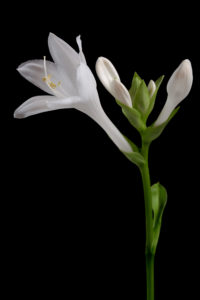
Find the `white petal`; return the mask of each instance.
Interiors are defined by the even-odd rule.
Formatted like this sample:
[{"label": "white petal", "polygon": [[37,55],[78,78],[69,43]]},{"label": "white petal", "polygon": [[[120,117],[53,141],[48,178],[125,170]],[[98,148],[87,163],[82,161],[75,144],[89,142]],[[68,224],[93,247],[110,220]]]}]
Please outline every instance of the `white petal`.
[{"label": "white petal", "polygon": [[174,72],[168,82],[167,87],[167,91],[169,96],[173,99],[175,106],[179,104],[189,93],[191,89],[193,80],[192,68],[191,63],[188,59],[185,59]]},{"label": "white petal", "polygon": [[126,105],[130,107],[132,107],[132,101],[129,92],[125,86],[119,81],[117,80],[113,80],[110,86],[110,92],[113,96],[113,97],[121,102]]},{"label": "white petal", "polygon": [[71,79],[73,83],[76,77],[76,69],[80,63],[80,59],[78,53],[68,44],[58,37],[52,33],[50,33],[48,38],[48,42],[49,50],[53,59],[55,63],[63,67],[71,78]]},{"label": "white petal", "polygon": [[119,75],[118,74],[115,68],[111,62],[107,59],[103,57],[99,57],[96,63],[96,71],[99,78],[102,83],[106,89],[110,92],[110,86],[113,80],[115,79],[120,81]]},{"label": "white petal", "polygon": [[49,94],[55,95],[56,91],[57,90],[61,96],[65,97],[69,96],[72,92],[75,93],[71,83],[67,78],[63,76],[63,73],[59,67],[57,66],[52,62],[46,61],[47,72],[50,77],[51,82],[52,82],[57,85],[55,91],[48,86],[44,78],[45,78],[44,65],[44,61],[42,60],[31,60],[21,64],[17,69],[22,76],[35,85],[41,89]]},{"label": "white petal", "polygon": [[76,39],[76,41],[78,45],[79,49],[79,53],[80,61],[85,64],[87,64],[86,61],[85,57],[82,50],[82,45],[81,36],[79,35]]},{"label": "white petal", "polygon": [[63,98],[64,99],[53,97],[55,96],[35,96],[37,97],[33,97],[26,101],[20,106],[15,110],[14,115],[15,118],[25,118],[29,116],[49,111],[66,108],[75,108],[78,103],[82,101],[79,97],[75,97]]},{"label": "white petal", "polygon": [[91,71],[88,66],[83,63],[81,63],[78,68],[77,71],[77,85],[79,93],[79,96],[85,100],[90,100],[95,101],[98,95],[96,85],[96,81]]}]

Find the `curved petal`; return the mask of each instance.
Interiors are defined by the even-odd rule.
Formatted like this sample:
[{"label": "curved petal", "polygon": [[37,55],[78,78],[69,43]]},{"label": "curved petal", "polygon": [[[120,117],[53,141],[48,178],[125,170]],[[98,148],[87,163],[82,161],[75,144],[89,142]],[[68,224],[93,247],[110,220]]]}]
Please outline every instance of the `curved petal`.
[{"label": "curved petal", "polygon": [[63,67],[63,68],[71,79],[73,83],[76,77],[76,69],[80,63],[80,59],[78,53],[68,44],[58,37],[52,33],[50,33],[48,38],[48,42],[49,50],[53,59],[55,63]]},{"label": "curved petal", "polygon": [[16,109],[14,113],[14,117],[19,119],[28,117],[29,116],[49,111],[66,108],[75,108],[78,103],[82,101],[79,97],[75,97],[63,98],[64,99],[53,97],[55,96],[35,96],[37,97],[33,97],[26,101],[20,106]]},{"label": "curved petal", "polygon": [[77,80],[77,84],[79,95],[82,98],[86,100],[90,100],[95,101],[98,97],[98,95],[96,85],[96,81],[91,71],[88,66],[83,63],[81,63],[77,69],[76,80]]},{"label": "curved petal", "polygon": [[[32,60],[22,63],[17,69],[22,76],[29,81],[41,89],[49,94],[54,95],[58,97],[67,97],[73,95],[77,95],[77,91],[76,90],[69,79],[67,77],[62,68],[58,66],[52,62],[48,61],[45,61],[46,65],[47,73],[48,77],[49,75],[50,87],[47,83],[45,76],[46,75],[44,69],[44,60],[39,60],[35,59],[37,60]],[[51,88],[51,84],[52,86],[54,88]]]},{"label": "curved petal", "polygon": [[76,39],[77,45],[78,43],[79,50],[79,54],[80,60],[82,63],[87,64],[86,61],[84,54],[82,50],[82,45],[81,36],[79,35]]}]

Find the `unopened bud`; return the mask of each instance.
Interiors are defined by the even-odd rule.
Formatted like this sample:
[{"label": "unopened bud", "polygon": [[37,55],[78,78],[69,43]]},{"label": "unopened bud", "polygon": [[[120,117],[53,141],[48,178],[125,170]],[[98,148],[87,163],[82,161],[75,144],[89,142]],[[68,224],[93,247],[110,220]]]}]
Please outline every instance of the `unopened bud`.
[{"label": "unopened bud", "polygon": [[110,93],[114,96],[116,100],[118,100],[122,103],[130,107],[132,107],[132,103],[130,95],[128,91],[124,85],[119,81],[117,80],[113,80],[110,87]]},{"label": "unopened bud", "polygon": [[185,59],[174,72],[170,78],[167,85],[167,90],[168,96],[165,104],[158,118],[154,124],[154,126],[157,126],[161,124],[166,121],[174,109],[189,93],[191,89],[193,80],[193,75],[191,63],[188,59]]},{"label": "unopened bud", "polygon": [[148,85],[148,89],[150,97],[150,99],[153,95],[156,89],[156,86],[154,81],[152,80],[151,79]]},{"label": "unopened bud", "polygon": [[103,57],[99,57],[96,63],[96,71],[99,78],[101,82],[107,90],[114,98],[118,100],[122,103],[130,107],[132,107],[132,103],[131,98],[129,92],[125,86],[121,83],[120,78],[115,68],[111,62],[107,59]]},{"label": "unopened bud", "polygon": [[193,76],[191,62],[187,59],[185,59],[175,71],[172,75],[168,82],[167,87],[168,96],[174,100],[175,105],[178,105],[189,93],[190,92],[193,80]]}]

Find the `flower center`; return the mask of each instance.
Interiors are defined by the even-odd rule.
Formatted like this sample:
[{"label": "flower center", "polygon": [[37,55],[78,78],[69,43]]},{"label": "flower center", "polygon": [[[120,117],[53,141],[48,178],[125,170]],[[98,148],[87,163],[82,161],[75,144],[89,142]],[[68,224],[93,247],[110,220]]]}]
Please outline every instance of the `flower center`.
[{"label": "flower center", "polygon": [[52,91],[53,89],[54,94],[57,94],[57,96],[62,97],[61,93],[57,90],[56,92],[55,89],[61,85],[61,83],[59,80],[57,84],[52,81],[51,82],[51,77],[53,77],[49,74],[47,74],[46,58],[46,56],[44,56],[44,75],[45,75],[42,79],[47,85]]}]

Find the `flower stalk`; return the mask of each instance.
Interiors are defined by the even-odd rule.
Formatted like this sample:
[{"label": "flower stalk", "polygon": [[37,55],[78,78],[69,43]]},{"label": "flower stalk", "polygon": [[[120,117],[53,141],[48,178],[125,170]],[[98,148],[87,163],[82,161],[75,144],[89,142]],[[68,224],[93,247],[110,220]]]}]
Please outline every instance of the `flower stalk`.
[{"label": "flower stalk", "polygon": [[148,162],[149,144],[144,142],[142,142],[142,146],[141,153],[143,156],[145,160],[144,164],[140,169],[142,179],[144,195],[145,207],[145,211],[146,233],[146,245],[145,249],[146,263],[146,272],[147,294],[147,300],[154,300],[154,254],[152,250],[153,232],[152,208],[152,202],[151,185],[149,169]]}]

